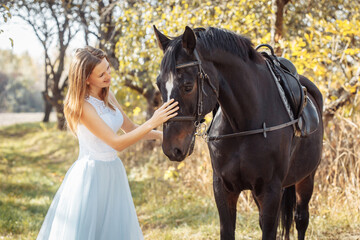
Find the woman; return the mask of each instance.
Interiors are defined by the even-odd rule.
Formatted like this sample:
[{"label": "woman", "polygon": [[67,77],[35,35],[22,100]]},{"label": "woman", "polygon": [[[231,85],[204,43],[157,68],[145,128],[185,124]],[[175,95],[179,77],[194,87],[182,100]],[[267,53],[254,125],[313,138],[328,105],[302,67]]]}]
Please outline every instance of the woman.
[{"label": "woman", "polygon": [[[117,156],[117,151],[121,151],[131,145],[142,139],[162,139],[162,132],[153,130],[167,120],[177,115],[178,105],[172,100],[164,104],[154,113],[153,117],[140,126],[135,125],[125,114],[109,89],[111,79],[109,62],[104,51],[90,47],[86,47],[82,49],[78,49],[70,67],[69,78],[69,87],[64,106],[64,112],[69,128],[78,137],[80,150],[78,159],[68,171],[48,211],[37,239],[81,240],[90,239],[103,240],[121,239],[128,240],[143,239],[136,214],[125,170],[121,161]],[[122,135],[115,134],[121,128],[126,133]]]}]

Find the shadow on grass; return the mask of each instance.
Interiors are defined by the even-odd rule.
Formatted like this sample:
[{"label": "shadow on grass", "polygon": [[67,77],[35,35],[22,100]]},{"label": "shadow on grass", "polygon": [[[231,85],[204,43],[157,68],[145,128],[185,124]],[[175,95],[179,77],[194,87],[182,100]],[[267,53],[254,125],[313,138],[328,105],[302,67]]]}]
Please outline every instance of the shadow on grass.
[{"label": "shadow on grass", "polygon": [[2,196],[0,199],[0,233],[5,234],[24,234],[32,232],[37,232],[40,228],[43,220],[50,204],[49,200],[52,200],[56,191],[55,187],[50,187],[43,184],[25,183],[20,184],[16,183],[7,183],[4,187],[4,183],[1,190]]},{"label": "shadow on grass", "polygon": [[10,183],[2,184],[1,191],[4,194],[8,196],[15,196],[18,198],[22,198],[26,197],[32,199],[40,196],[43,197],[45,196],[52,200],[56,190],[56,188],[43,184],[32,183],[28,182],[29,183]]},{"label": "shadow on grass", "polygon": [[54,128],[55,124],[56,123],[51,123],[33,122],[35,123],[30,123],[16,124],[4,127],[0,127],[0,138],[16,138],[25,136],[26,134],[33,133],[37,132],[41,130]]},{"label": "shadow on grass", "polygon": [[45,215],[49,206],[46,204],[41,204],[21,203],[14,201],[0,201],[0,233],[5,234],[20,234],[33,231],[38,231],[40,228]]},{"label": "shadow on grass", "polygon": [[36,163],[41,162],[42,162],[43,165],[44,159],[50,159],[52,154],[54,154],[57,150],[55,149],[49,152],[42,154],[38,154],[34,155],[27,153],[9,150],[10,149],[5,149],[0,147],[0,151],[1,151],[3,156],[1,157],[5,158],[10,168],[11,167],[16,165],[18,167]]}]

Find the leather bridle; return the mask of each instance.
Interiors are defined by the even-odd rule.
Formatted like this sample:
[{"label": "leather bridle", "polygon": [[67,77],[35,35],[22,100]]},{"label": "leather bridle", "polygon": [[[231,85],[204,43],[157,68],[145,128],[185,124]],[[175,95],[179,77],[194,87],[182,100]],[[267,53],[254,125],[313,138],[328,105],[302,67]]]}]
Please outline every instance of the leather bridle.
[{"label": "leather bridle", "polygon": [[[229,138],[245,136],[262,133],[265,139],[267,136],[267,132],[278,130],[289,126],[293,126],[300,119],[295,119],[285,123],[270,127],[267,127],[264,121],[262,128],[258,129],[245,131],[234,133],[216,136],[208,136],[209,129],[206,131],[206,126],[204,122],[203,115],[203,93],[206,97],[207,95],[204,90],[204,82],[206,81],[212,89],[217,97],[217,102],[219,97],[218,91],[215,87],[211,82],[208,75],[204,71],[202,67],[202,63],[200,59],[199,54],[195,48],[193,53],[194,53],[196,60],[186,63],[176,65],[176,69],[179,69],[188,67],[197,66],[198,68],[197,85],[198,90],[197,101],[197,110],[193,116],[177,116],[168,120],[168,122],[177,121],[193,121],[196,129],[195,131],[195,135],[203,137],[207,142],[219,140]],[[272,73],[271,67],[270,67],[268,62],[266,62],[267,65],[271,73]],[[276,81],[275,77],[273,81]]]},{"label": "leather bridle", "polygon": [[214,85],[211,83],[209,77],[205,72],[202,67],[202,63],[200,59],[199,55],[196,49],[194,49],[194,55],[196,59],[196,61],[194,61],[186,63],[176,65],[176,69],[179,69],[188,67],[197,66],[198,67],[197,80],[197,108],[195,114],[192,116],[177,116],[168,120],[169,122],[174,121],[193,121],[195,126],[196,127],[197,127],[204,121],[203,117],[203,93],[206,97],[207,95],[204,89],[204,82],[207,82],[214,92],[217,98],[218,96],[218,92]]}]

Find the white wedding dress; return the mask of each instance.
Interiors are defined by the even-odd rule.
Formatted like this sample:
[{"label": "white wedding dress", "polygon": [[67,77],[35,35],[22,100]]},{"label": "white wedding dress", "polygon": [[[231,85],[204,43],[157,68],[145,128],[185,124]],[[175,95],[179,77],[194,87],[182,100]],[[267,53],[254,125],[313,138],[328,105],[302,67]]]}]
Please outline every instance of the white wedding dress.
[{"label": "white wedding dress", "polygon": [[[79,141],[79,157],[74,163],[68,171],[61,185],[52,202],[37,238],[39,240],[138,240],[143,238],[135,210],[124,166],[118,157],[116,151],[94,135],[83,125],[79,124],[77,134]],[[114,111],[105,106],[104,102],[91,96],[85,100],[93,105],[99,115],[105,122],[115,133],[119,130],[123,122],[123,116],[119,110]]]}]

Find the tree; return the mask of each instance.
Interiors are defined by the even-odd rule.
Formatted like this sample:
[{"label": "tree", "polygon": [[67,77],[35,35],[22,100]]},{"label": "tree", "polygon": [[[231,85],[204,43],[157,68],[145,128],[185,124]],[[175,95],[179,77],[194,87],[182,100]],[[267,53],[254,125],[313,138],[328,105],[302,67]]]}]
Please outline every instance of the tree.
[{"label": "tree", "polygon": [[360,57],[359,53],[360,47],[360,24],[359,1],[339,0],[332,1],[320,0],[318,1],[299,1],[289,4],[289,10],[292,14],[287,14],[285,18],[288,25],[288,35],[293,42],[288,41],[281,44],[283,48],[287,50],[286,56],[294,59],[296,64],[302,73],[318,84],[323,93],[325,98],[324,120],[325,126],[329,123],[338,110],[343,109],[348,109],[344,112],[353,113],[360,109],[357,108],[356,97],[359,91]]},{"label": "tree", "polygon": [[[2,15],[2,18],[5,24],[12,16],[13,15],[11,15],[9,7],[4,4],[1,4],[0,7],[0,15]],[[14,39],[10,38],[9,39],[10,42],[12,47],[13,47],[13,40]],[[4,32],[2,31],[4,30],[0,29],[0,34]]]},{"label": "tree", "polygon": [[119,3],[120,1],[108,0],[106,1],[102,0],[92,1],[88,0],[84,0],[77,4],[76,5],[77,19],[80,23],[83,30],[85,42],[88,46],[92,35],[97,41],[97,47],[104,50],[106,52],[112,66],[116,71],[119,66],[119,61],[115,54],[116,44],[121,36],[121,25],[117,25],[117,13],[121,11]]},{"label": "tree", "polygon": [[[71,40],[78,31],[72,27],[72,20],[74,16],[74,8],[72,0],[60,1],[47,0],[35,1],[30,1],[26,0],[16,1],[13,0],[8,3],[12,4],[15,14],[20,17],[30,25],[43,47],[44,53],[45,90],[43,92],[43,96],[45,104],[45,112],[44,121],[48,121],[50,112],[52,108],[56,108],[57,116],[58,129],[64,129],[65,124],[65,120],[63,112],[63,106],[64,92],[67,85],[67,77],[63,75],[66,51]],[[51,57],[56,54],[55,58]]]},{"label": "tree", "polygon": [[1,72],[0,73],[0,112],[2,112],[5,107],[4,106],[5,99],[6,93],[6,87],[9,81],[9,79],[7,75]]},{"label": "tree", "polygon": [[[147,102],[147,118],[151,117],[156,107],[161,103],[159,91],[154,87],[153,82],[149,77],[148,74],[153,69],[125,69],[120,66],[122,61],[123,56],[119,54],[120,43],[124,41],[124,36],[126,36],[126,23],[122,22],[123,17],[128,14],[129,9],[139,10],[139,6],[143,6],[144,2],[140,1],[107,1],[100,0],[96,1],[84,1],[79,5],[78,12],[79,19],[84,30],[85,41],[89,44],[89,37],[94,36],[97,40],[97,45],[107,53],[111,64],[116,71],[117,77],[121,79],[122,84],[128,87],[144,97]],[[143,78],[142,81],[133,81],[139,77]],[[116,85],[114,89],[118,90],[121,85]],[[139,21],[134,21],[138,24],[142,24]]]},{"label": "tree", "polygon": [[[160,62],[162,53],[157,47],[155,40],[152,26],[154,24],[166,34],[170,33],[174,35],[182,33],[185,26],[188,25],[195,27],[206,26],[212,26],[223,27],[241,33],[240,30],[246,30],[246,33],[257,34],[261,32],[260,28],[270,25],[261,23],[249,25],[256,19],[266,22],[268,19],[260,17],[264,9],[269,12],[268,5],[263,5],[241,1],[240,5],[237,1],[209,1],[209,4],[202,4],[203,1],[194,1],[192,2],[172,0],[168,1],[150,1],[142,0],[135,3],[130,3],[122,2],[121,7],[122,11],[119,18],[117,25],[121,27],[121,36],[117,44],[117,54],[119,61],[119,81],[124,85],[132,89],[145,98],[148,107],[147,116],[150,117],[155,109],[161,102],[161,97],[155,84],[155,80],[159,70]],[[247,13],[249,17],[245,18]]]},{"label": "tree", "polygon": [[10,50],[0,50],[0,70],[1,68],[0,77],[0,112],[40,112],[43,108],[43,103],[41,95],[40,83],[39,79],[41,79],[42,71],[41,72],[38,66],[27,52],[19,55],[15,54]]},{"label": "tree", "polygon": [[272,8],[271,27],[271,41],[272,45],[273,45],[279,41],[283,36],[283,25],[284,13],[284,9],[286,5],[291,0],[272,0]]}]

